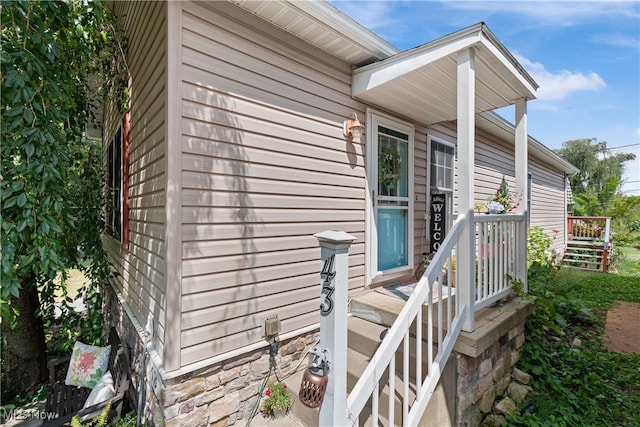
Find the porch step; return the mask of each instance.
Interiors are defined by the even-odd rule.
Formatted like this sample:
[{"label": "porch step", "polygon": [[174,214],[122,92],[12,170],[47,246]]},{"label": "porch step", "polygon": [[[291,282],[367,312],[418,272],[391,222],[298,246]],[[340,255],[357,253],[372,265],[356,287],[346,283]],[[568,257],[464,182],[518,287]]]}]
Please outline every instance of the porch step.
[{"label": "porch step", "polygon": [[[387,328],[353,316],[348,319],[348,338],[347,360],[343,362],[347,364],[347,389],[349,393],[369,362],[371,357],[379,346],[381,332]],[[297,400],[291,411],[293,415],[307,426],[312,427],[318,426],[319,409],[308,408]],[[286,382],[296,397],[298,395],[304,371],[300,371],[289,378]]]},{"label": "porch step", "polygon": [[[365,355],[351,348],[348,348],[347,355],[347,389],[350,392],[364,371],[370,360],[371,356]],[[292,415],[306,426],[313,427],[318,427],[319,409],[308,408],[297,400],[291,410]],[[388,421],[389,405],[389,397],[388,374],[384,374],[381,380],[378,409],[379,413],[379,426],[385,426],[389,425]],[[285,381],[296,397],[298,395],[304,371],[300,371]],[[401,419],[402,415],[402,404],[399,398],[394,398],[395,425],[402,425]],[[395,396],[401,396],[404,389],[404,385],[401,377],[395,374]],[[372,426],[372,418],[370,415],[361,417],[359,426]],[[409,396],[412,400],[415,396],[415,385],[412,381],[409,385]],[[363,410],[363,414],[371,414],[372,409],[370,400]],[[364,342],[369,340],[362,340],[364,345],[370,348],[373,344]],[[375,329],[367,325],[366,329],[370,330]],[[362,334],[360,338],[365,337]]]},{"label": "porch step", "polygon": [[[348,319],[348,335],[347,366],[347,390],[350,392],[368,364],[381,342],[381,333],[391,325],[404,305],[404,300],[373,292],[356,297],[351,302],[351,309],[353,316]],[[454,363],[448,363],[446,369],[447,375],[442,377],[436,392],[425,413],[425,420],[419,424],[429,427],[452,425],[455,400],[455,387],[456,375]],[[306,407],[296,399],[291,414],[305,425],[311,427],[318,426],[319,410]],[[389,400],[388,373],[380,381],[379,412],[378,426],[388,426],[388,412]],[[396,356],[395,392],[396,396],[402,395],[404,387],[402,380],[402,354]],[[300,371],[286,380],[294,395],[298,395],[304,371]],[[370,400],[363,410],[363,415],[359,421],[359,426],[367,427],[372,425],[371,408]],[[415,357],[410,357],[410,376],[409,393],[412,400],[415,396]],[[397,396],[394,400],[395,425],[402,425],[402,403]],[[423,355],[427,355],[427,344],[423,343]],[[411,338],[410,347],[415,348],[416,340]],[[425,365],[423,367],[423,376],[427,373]]]},{"label": "porch step", "polygon": [[563,264],[569,267],[592,271],[602,271],[602,265],[604,257],[604,242],[584,241],[577,241],[573,240],[568,242],[563,259]]},{"label": "porch step", "polygon": [[[377,292],[373,291],[353,298],[350,302],[350,311],[354,317],[358,317],[367,321],[387,327],[390,327],[395,321],[405,304],[404,300]],[[438,302],[433,302],[432,307],[434,315],[434,333],[437,333],[437,325],[436,321],[438,310]],[[428,308],[427,304],[423,304],[423,314],[422,318],[424,327],[429,323],[427,318]],[[443,316],[446,316],[447,302],[446,297],[443,303]],[[411,331],[412,335],[415,335],[414,331]]]}]

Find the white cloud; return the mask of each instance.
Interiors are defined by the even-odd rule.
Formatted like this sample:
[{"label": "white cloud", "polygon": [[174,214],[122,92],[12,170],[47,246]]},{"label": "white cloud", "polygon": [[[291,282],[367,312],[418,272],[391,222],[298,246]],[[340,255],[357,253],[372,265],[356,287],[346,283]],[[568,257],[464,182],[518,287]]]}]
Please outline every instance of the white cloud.
[{"label": "white cloud", "polygon": [[631,48],[636,50],[640,50],[640,35],[634,37],[630,36],[619,35],[613,34],[602,34],[598,35],[591,36],[591,40],[596,43],[626,48]]},{"label": "white cloud", "polygon": [[541,100],[554,101],[563,99],[575,92],[582,91],[597,91],[607,86],[605,82],[597,73],[593,72],[584,73],[580,72],[573,72],[566,70],[561,70],[556,73],[546,70],[543,64],[531,61],[526,58],[516,55],[517,59],[532,76],[540,86],[537,92],[537,98]]},{"label": "white cloud", "polygon": [[592,20],[599,21],[613,16],[640,19],[640,9],[636,1],[617,1],[613,0],[587,1],[578,0],[570,1],[490,1],[477,0],[475,1],[448,1],[444,3],[448,7],[465,10],[478,10],[490,12],[503,12],[514,13],[535,19],[541,24],[545,24],[557,26],[569,26]]},{"label": "white cloud", "polygon": [[356,1],[342,2],[330,1],[334,7],[338,7],[344,13],[365,27],[375,32],[393,25],[394,21],[392,10],[395,4],[383,1]]}]

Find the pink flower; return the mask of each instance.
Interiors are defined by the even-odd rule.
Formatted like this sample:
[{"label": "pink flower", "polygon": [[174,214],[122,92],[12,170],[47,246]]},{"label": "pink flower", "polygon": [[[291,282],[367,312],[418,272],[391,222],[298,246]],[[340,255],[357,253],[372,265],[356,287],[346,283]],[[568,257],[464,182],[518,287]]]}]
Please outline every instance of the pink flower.
[{"label": "pink flower", "polygon": [[79,358],[78,365],[79,370],[87,372],[93,368],[96,357],[93,353],[89,352],[86,352],[81,354]]},{"label": "pink flower", "polygon": [[266,396],[270,396],[271,392],[268,388],[265,393]]},{"label": "pink flower", "polygon": [[285,384],[283,384],[283,388],[286,389],[287,387],[287,385]]}]

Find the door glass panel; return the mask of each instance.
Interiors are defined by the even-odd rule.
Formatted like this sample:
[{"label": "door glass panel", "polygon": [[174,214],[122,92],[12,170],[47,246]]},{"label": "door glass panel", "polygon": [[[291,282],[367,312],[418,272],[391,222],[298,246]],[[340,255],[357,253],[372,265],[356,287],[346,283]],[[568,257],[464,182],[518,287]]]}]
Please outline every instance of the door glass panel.
[{"label": "door glass panel", "polygon": [[379,208],[377,220],[378,240],[378,269],[381,271],[387,270],[408,265],[408,209]]},{"label": "door glass panel", "polygon": [[409,184],[409,135],[382,126],[378,126],[378,181],[377,214],[376,221],[378,242],[377,263],[378,271],[384,271],[409,265]]},{"label": "door glass panel", "polygon": [[408,136],[404,134],[379,126],[378,129],[378,194],[381,196],[404,197],[408,197]]}]

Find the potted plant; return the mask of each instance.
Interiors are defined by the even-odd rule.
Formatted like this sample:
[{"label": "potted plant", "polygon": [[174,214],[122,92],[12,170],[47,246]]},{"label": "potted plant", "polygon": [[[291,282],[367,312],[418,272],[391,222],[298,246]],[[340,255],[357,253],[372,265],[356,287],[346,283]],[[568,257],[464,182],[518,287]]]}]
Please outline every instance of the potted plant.
[{"label": "potted plant", "polygon": [[286,413],[292,404],[292,396],[291,392],[284,383],[280,382],[270,384],[265,392],[265,398],[262,407],[262,413],[266,416],[270,416],[276,418],[282,418]]},{"label": "potted plant", "polygon": [[506,181],[503,175],[501,183],[496,192],[487,203],[475,206],[473,210],[479,211],[483,210],[489,214],[503,214],[514,211],[518,206],[520,199],[516,194],[510,192]]}]

